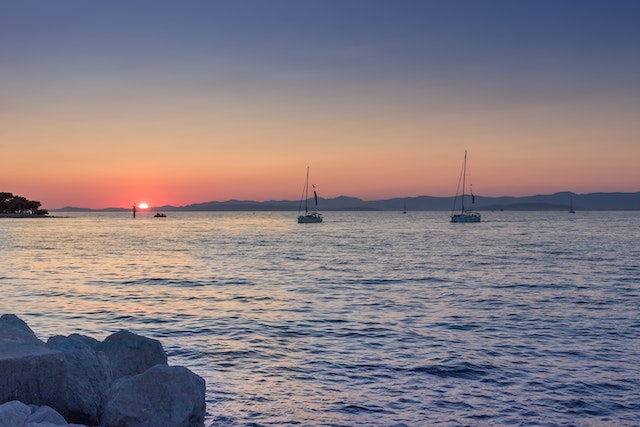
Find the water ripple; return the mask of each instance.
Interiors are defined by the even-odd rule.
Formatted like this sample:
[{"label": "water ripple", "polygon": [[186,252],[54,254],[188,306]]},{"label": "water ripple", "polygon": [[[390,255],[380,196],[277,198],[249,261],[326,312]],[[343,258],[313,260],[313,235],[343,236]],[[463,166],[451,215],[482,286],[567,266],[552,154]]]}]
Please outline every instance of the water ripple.
[{"label": "water ripple", "polygon": [[1,309],[22,316],[42,339],[55,334],[81,333],[101,339],[122,328],[161,340],[172,363],[186,365],[207,380],[207,426],[359,426],[386,427],[451,426],[637,426],[640,409],[640,352],[640,292],[637,238],[631,231],[639,228],[637,213],[591,213],[570,221],[558,213],[486,213],[493,220],[460,230],[439,213],[331,213],[320,227],[300,227],[288,213],[175,213],[170,221],[132,220],[119,214],[86,214],[48,221],[0,222],[4,248],[0,253]]}]

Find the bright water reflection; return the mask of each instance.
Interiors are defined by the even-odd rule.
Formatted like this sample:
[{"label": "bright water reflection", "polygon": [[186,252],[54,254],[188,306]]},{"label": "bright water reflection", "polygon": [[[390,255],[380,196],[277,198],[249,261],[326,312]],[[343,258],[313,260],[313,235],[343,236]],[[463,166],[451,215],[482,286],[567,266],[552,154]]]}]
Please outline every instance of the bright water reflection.
[{"label": "bright water reflection", "polygon": [[314,426],[469,425],[636,425],[640,399],[639,351],[639,280],[638,214],[634,212],[546,213],[486,213],[481,224],[450,224],[445,212],[327,213],[323,224],[299,225],[291,213],[173,213],[159,220],[146,213],[133,220],[126,214],[75,214],[69,218],[0,220],[3,251],[0,255],[1,312],[16,312],[44,339],[54,334],[82,333],[100,339],[122,328],[160,339],[170,354],[170,363],[186,365],[207,380],[208,422],[223,426],[277,426],[291,424]]}]

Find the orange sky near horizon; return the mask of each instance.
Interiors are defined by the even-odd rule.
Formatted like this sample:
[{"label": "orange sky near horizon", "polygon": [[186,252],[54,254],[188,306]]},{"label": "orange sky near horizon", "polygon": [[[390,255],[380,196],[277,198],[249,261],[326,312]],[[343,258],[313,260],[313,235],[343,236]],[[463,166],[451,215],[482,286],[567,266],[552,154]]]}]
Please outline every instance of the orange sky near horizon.
[{"label": "orange sky near horizon", "polygon": [[[549,194],[560,191],[587,192],[640,192],[640,143],[640,58],[635,43],[640,35],[627,10],[613,11],[595,1],[577,21],[568,5],[547,22],[551,6],[512,7],[483,17],[434,2],[380,5],[363,15],[350,2],[333,4],[344,12],[339,19],[331,8],[291,3],[284,16],[257,3],[247,6],[200,3],[201,11],[163,2],[155,11],[133,10],[128,20],[107,4],[68,9],[47,4],[45,12],[28,5],[0,5],[0,77],[0,144],[1,150],[0,189],[41,202],[49,211],[68,206],[95,208],[126,207],[145,201],[152,206],[192,204],[216,200],[298,200],[308,164],[320,197],[353,196],[368,200],[401,197],[454,195],[465,149],[469,151],[469,176],[476,194],[490,196]],[[20,25],[51,15],[50,25],[27,31]],[[549,29],[549,36],[538,33],[543,24]],[[424,16],[433,16],[425,28]],[[115,24],[122,35],[109,30]],[[603,25],[594,29],[594,18]]]}]

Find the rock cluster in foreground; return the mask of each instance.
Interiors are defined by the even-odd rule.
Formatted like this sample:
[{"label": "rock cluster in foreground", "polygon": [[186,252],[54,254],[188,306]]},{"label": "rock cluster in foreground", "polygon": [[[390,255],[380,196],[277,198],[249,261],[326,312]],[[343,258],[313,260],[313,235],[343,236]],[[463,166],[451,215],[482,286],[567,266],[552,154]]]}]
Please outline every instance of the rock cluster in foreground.
[{"label": "rock cluster in foreground", "polygon": [[51,337],[46,344],[38,339],[26,323],[14,315],[7,314],[0,317],[0,427],[92,426],[115,427],[197,427],[204,426],[205,406],[205,380],[184,367],[168,366],[166,354],[159,341],[147,338],[125,331],[115,333],[101,342],[87,336],[77,335]]}]

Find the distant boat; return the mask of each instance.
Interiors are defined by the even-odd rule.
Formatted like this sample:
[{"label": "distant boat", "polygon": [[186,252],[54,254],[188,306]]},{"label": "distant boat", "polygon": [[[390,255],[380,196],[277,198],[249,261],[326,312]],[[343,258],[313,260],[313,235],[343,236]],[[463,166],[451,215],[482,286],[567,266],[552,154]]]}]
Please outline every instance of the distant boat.
[{"label": "distant boat", "polygon": [[403,208],[403,209],[402,213],[405,214],[407,213],[406,205],[406,201],[404,201]]},{"label": "distant boat", "polygon": [[[309,212],[308,209],[309,171],[309,167],[307,167],[307,171],[305,185],[300,203],[298,214],[298,223],[319,223],[323,221],[322,215],[317,212]],[[316,208],[317,207],[318,199],[315,189],[313,191],[315,203]],[[303,201],[304,201],[304,214],[301,214],[301,210]],[[312,185],[313,189],[315,187]]]},{"label": "distant boat", "polygon": [[[461,180],[462,178],[462,187],[461,208],[460,213],[455,214],[456,203],[458,196],[458,192],[456,192],[456,196],[454,200],[454,204],[451,217],[451,222],[458,223],[473,223],[481,221],[481,217],[480,213],[469,210],[465,210],[464,202],[465,200],[466,172],[467,151],[465,151],[463,166]],[[470,191],[471,203],[474,204],[475,202],[475,197],[472,190]],[[459,183],[458,188],[459,190]]]},{"label": "distant boat", "polygon": [[576,213],[575,212],[573,205],[573,196],[572,198],[571,196],[570,201],[569,213],[574,214],[572,213]]},{"label": "distant boat", "polygon": [[163,213],[157,213],[153,216],[157,218],[163,217],[165,217],[167,216]]}]

